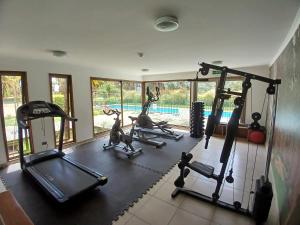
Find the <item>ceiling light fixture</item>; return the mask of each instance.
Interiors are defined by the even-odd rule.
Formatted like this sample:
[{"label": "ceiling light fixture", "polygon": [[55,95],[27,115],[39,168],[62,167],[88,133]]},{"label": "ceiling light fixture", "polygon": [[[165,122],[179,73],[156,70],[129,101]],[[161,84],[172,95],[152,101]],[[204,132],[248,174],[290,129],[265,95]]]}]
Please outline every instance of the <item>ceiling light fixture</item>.
[{"label": "ceiling light fixture", "polygon": [[144,55],[144,53],[142,52],[137,52],[137,55],[142,58]]},{"label": "ceiling light fixture", "polygon": [[179,26],[179,23],[177,18],[173,16],[164,16],[156,19],[154,25],[155,29],[162,32],[168,32],[177,30]]},{"label": "ceiling light fixture", "polygon": [[60,57],[62,57],[66,55],[68,53],[66,51],[58,50],[49,50],[52,52],[53,56]]},{"label": "ceiling light fixture", "polygon": [[217,61],[213,61],[212,64],[217,65],[219,65],[223,63],[223,61],[219,60],[215,60]]}]

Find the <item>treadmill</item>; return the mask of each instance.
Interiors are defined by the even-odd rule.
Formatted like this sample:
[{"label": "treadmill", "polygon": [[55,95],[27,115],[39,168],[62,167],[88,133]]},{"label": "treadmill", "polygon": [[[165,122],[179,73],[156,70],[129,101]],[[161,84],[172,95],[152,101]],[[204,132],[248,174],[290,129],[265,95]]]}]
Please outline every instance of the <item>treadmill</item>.
[{"label": "treadmill", "polygon": [[[59,203],[63,203],[69,200],[75,196],[100,185],[105,185],[108,178],[80,163],[75,161],[68,156],[64,154],[62,150],[65,124],[66,120],[74,122],[78,120],[70,117],[57,105],[43,101],[32,101],[17,108],[17,116],[19,141],[20,161],[21,167],[24,172],[29,175],[51,196]],[[53,149],[42,151],[37,153],[24,156],[23,135],[29,127],[30,121],[35,119],[44,118],[47,117],[60,117],[61,119],[58,149]]]}]

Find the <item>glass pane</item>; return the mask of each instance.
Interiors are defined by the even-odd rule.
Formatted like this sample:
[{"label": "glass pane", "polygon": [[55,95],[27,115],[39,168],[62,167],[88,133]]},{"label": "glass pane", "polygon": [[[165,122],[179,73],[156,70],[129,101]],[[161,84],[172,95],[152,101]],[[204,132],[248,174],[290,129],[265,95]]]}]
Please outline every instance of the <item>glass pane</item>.
[{"label": "glass pane", "polygon": [[[13,159],[18,157],[19,153],[18,136],[18,128],[16,118],[16,112],[17,108],[23,104],[22,99],[23,99],[22,92],[22,87],[21,76],[16,76],[2,75],[1,77],[2,85],[3,107],[4,120],[5,130],[7,140],[8,154],[9,159]],[[28,133],[24,134],[24,153],[27,154],[31,153],[30,147],[30,143]]]},{"label": "glass pane", "polygon": [[212,109],[212,105],[214,100],[216,89],[216,82],[212,81],[214,82],[198,82],[197,97],[197,101],[201,101],[204,102],[205,106],[205,112],[204,114],[206,118],[207,118],[210,113]]},{"label": "glass pane", "polygon": [[103,113],[103,109],[107,107],[120,110],[121,112],[121,83],[118,81],[110,81],[93,79],[91,80],[92,92],[93,113],[94,119],[93,117],[94,123],[94,134],[97,134],[106,131],[110,130],[114,122],[114,116],[108,116]]},{"label": "glass pane", "polygon": [[[199,101],[203,101],[205,104],[205,118],[207,118],[209,114],[210,115],[214,98],[215,97],[216,87],[216,82],[198,82],[197,99]],[[235,107],[233,102],[234,102],[235,97],[234,96],[229,99],[230,100],[225,100],[223,108],[223,112],[221,120],[222,123],[227,123],[229,120],[231,116],[232,112],[234,108]],[[233,81],[226,81],[224,89],[228,89],[228,87],[231,91],[240,92],[242,91],[242,80],[237,80]]]},{"label": "glass pane", "polygon": [[123,83],[122,81],[123,101],[123,117],[124,121],[123,124],[124,126],[129,125],[131,124],[131,120],[127,116],[132,116],[137,117],[140,113],[142,109],[141,89],[141,83],[137,82],[132,82],[124,81]]},{"label": "glass pane", "polygon": [[232,91],[238,92],[242,92],[242,84],[243,80],[236,80],[232,81],[226,81],[225,85],[225,89],[230,89]]},{"label": "glass pane", "polygon": [[[227,123],[229,120],[231,116],[232,112],[235,107],[234,102],[235,96],[232,96],[230,99],[226,100],[225,99],[223,110],[222,119],[221,117],[221,122],[223,122]],[[243,80],[237,80],[233,81],[226,81],[224,89],[230,89],[231,91],[238,92],[242,92],[242,84]]]},{"label": "glass pane", "polygon": [[[52,76],[51,79],[52,85],[52,101],[55,105],[56,104],[62,108],[70,117],[71,115],[71,97],[70,88],[71,84],[69,84],[69,79],[65,77],[64,78]],[[73,132],[72,122],[68,121],[70,122],[65,123],[64,143],[68,143],[74,141]],[[54,118],[56,144],[58,144],[59,140],[60,122],[60,118]]]},{"label": "glass pane", "polygon": [[155,93],[155,88],[156,86],[160,88],[160,98],[158,102],[153,103],[150,109],[149,113],[153,121],[157,122],[160,121],[166,121],[171,124],[176,125],[189,126],[190,102],[190,81],[171,81],[169,82],[147,82],[145,87],[149,86],[151,91]]},{"label": "glass pane", "polygon": [[215,97],[216,89],[216,82],[214,81],[211,81],[207,82],[198,82],[197,85],[197,101],[200,101],[204,102],[205,106],[204,114],[205,120],[205,124],[206,124],[208,116],[211,114],[212,106]]}]

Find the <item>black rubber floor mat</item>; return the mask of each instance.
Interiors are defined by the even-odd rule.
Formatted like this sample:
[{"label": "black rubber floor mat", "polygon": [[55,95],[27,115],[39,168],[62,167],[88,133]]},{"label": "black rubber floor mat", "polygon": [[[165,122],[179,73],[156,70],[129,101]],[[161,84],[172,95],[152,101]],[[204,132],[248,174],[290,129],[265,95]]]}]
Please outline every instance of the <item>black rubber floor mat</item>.
[{"label": "black rubber floor mat", "polygon": [[181,152],[184,151],[188,152],[198,143],[199,139],[193,139],[187,135],[179,141],[169,140],[165,140],[168,144],[160,149],[135,142],[135,145],[143,147],[143,153],[132,159],[128,159],[126,155],[109,150],[103,151],[102,146],[106,143],[107,139],[98,140],[75,147],[73,152],[68,155],[108,177],[108,183],[104,186],[80,196],[64,205],[59,205],[53,201],[32,181],[30,177],[25,176],[20,170],[10,172],[6,169],[1,169],[0,174],[4,179],[6,183],[6,187],[13,193],[20,204],[36,225],[55,225],[59,224],[70,225],[107,225],[131,205],[135,202],[165,174],[172,166],[179,161]]}]

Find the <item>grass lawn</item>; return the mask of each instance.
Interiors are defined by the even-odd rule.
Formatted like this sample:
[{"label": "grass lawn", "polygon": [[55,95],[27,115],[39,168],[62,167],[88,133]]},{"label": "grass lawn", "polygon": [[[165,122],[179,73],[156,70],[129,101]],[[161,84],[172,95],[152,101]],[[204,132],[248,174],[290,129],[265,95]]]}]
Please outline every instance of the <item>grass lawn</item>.
[{"label": "grass lawn", "polygon": [[5,126],[12,126],[17,125],[16,118],[17,117],[12,116],[8,116],[4,118],[5,122]]}]

